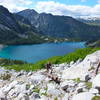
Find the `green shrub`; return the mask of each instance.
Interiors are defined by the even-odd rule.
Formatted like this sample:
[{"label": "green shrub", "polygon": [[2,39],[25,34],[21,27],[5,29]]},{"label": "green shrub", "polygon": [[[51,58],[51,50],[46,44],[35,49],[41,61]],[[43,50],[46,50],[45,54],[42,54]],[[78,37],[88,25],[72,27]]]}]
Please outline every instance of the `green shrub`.
[{"label": "green shrub", "polygon": [[79,83],[81,82],[80,78],[77,78],[72,80],[76,82]]},{"label": "green shrub", "polygon": [[40,91],[39,87],[37,86],[35,86],[32,92],[34,92],[39,93]]},{"label": "green shrub", "polygon": [[54,100],[58,100],[57,96],[55,99],[54,97]]},{"label": "green shrub", "polygon": [[91,89],[92,87],[92,82],[86,82],[85,84],[88,89]]},{"label": "green shrub", "polygon": [[11,76],[9,73],[5,73],[1,75],[0,78],[0,79],[5,80],[10,80]]},{"label": "green shrub", "polygon": [[95,96],[91,99],[94,100],[100,100],[100,96]]}]

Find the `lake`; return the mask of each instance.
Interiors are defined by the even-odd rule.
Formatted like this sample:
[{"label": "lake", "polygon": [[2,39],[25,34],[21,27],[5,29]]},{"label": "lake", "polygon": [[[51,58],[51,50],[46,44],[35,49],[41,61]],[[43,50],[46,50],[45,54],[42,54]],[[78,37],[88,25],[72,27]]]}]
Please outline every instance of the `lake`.
[{"label": "lake", "polygon": [[61,56],[67,54],[76,50],[77,49],[86,47],[85,46],[85,42],[65,42],[61,43],[46,43],[42,44],[28,45],[13,45],[7,46],[1,49],[0,50],[0,57],[3,58],[7,58],[15,60],[19,60],[26,61],[32,63],[34,63],[41,60],[49,58],[55,56]]}]

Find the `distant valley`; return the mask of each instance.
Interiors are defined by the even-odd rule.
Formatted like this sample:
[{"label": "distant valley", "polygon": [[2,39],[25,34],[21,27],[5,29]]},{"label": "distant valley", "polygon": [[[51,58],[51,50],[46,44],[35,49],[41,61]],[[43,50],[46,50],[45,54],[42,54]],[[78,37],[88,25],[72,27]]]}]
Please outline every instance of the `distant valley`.
[{"label": "distant valley", "polygon": [[100,26],[100,17],[91,17],[93,18],[90,17],[88,18],[78,18],[76,19],[84,23],[89,25]]}]

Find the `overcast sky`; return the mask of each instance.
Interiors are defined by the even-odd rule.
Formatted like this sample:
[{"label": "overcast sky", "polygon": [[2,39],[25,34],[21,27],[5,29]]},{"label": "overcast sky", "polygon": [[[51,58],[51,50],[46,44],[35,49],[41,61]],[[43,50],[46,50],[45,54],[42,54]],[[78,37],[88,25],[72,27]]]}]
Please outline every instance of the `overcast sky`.
[{"label": "overcast sky", "polygon": [[26,9],[34,9],[38,12],[40,13],[42,12],[51,13],[55,15],[63,15],[77,17],[83,16],[84,18],[84,16],[95,17],[100,17],[100,0],[0,0],[0,5],[2,5],[9,9],[12,12],[16,12]]}]

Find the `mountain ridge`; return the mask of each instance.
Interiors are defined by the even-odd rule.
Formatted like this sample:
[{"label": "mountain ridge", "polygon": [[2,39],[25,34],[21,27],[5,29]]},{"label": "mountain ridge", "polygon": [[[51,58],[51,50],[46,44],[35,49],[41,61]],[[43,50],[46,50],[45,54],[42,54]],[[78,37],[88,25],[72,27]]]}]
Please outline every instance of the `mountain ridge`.
[{"label": "mountain ridge", "polygon": [[2,6],[0,6],[0,44],[27,44],[34,43],[32,44],[36,43],[40,43],[47,42],[49,41],[43,40],[46,38],[41,38],[42,36],[37,30],[34,26],[31,26],[30,22],[26,19],[24,17],[13,14],[8,11],[8,9]]},{"label": "mountain ridge", "polygon": [[[6,7],[0,6],[0,43],[3,44],[20,44],[41,43],[46,42],[55,41],[55,38],[60,38],[62,39],[67,38],[67,40],[72,40],[85,41],[89,40],[98,39],[100,38],[100,27],[98,26],[92,26],[84,23],[73,18],[69,16],[61,16],[49,14],[43,13],[39,13],[32,9],[27,9],[17,13],[10,13]],[[48,40],[46,39],[47,37],[48,39]],[[45,38],[42,38],[43,37]]]},{"label": "mountain ridge", "polygon": [[[35,14],[35,15],[31,13],[31,10],[27,12],[27,10],[23,10],[25,11],[18,12],[17,14],[22,16],[28,19],[32,25],[36,27],[38,30],[42,31],[43,35],[48,35],[54,37],[63,37],[61,38],[65,37],[69,39],[74,39],[72,38],[76,39],[83,40],[83,41],[89,39],[89,40],[100,37],[100,28],[98,26],[94,26],[88,25],[80,21],[78,21],[78,20],[68,16],[61,16],[49,14],[43,13],[38,14],[40,13]],[[34,18],[34,22],[33,20]]]}]

